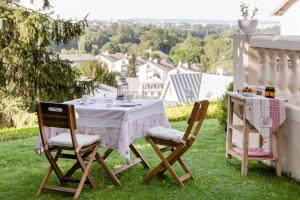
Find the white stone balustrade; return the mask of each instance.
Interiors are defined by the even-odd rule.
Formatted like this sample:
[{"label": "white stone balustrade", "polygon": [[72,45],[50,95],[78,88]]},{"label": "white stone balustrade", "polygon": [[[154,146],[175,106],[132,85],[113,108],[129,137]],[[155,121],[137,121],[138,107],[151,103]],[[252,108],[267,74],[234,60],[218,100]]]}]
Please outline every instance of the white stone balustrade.
[{"label": "white stone balustrade", "polygon": [[[246,53],[249,60],[243,63],[247,63],[246,70],[246,83],[250,82],[252,84],[259,84],[264,86],[269,85],[276,87],[278,96],[288,100],[300,101],[300,54],[300,36],[285,36],[263,35],[248,35],[248,50]],[[259,55],[256,59],[254,55]]]},{"label": "white stone balustrade", "polygon": [[[300,136],[299,132],[300,128],[300,36],[279,36],[271,35],[243,34],[235,34],[233,42],[233,54],[234,76],[234,89],[236,90],[242,88],[245,84],[254,85],[271,85],[276,87],[276,95],[287,100],[286,105],[286,120],[280,130],[282,139],[280,145],[282,148],[282,166],[283,172],[300,182],[300,144],[299,146]],[[254,134],[251,134],[249,142],[250,146],[257,147],[258,136]],[[235,144],[241,144],[241,141],[238,133],[233,135]],[[240,122],[236,117],[235,122]]]}]

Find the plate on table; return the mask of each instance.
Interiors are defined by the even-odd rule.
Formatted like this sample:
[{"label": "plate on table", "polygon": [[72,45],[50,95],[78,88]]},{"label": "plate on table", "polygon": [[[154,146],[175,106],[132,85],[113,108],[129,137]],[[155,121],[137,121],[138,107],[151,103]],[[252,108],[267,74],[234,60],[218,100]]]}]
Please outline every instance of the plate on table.
[{"label": "plate on table", "polygon": [[256,93],[244,92],[241,93],[241,94],[246,97],[252,97],[256,96]]},{"label": "plate on table", "polygon": [[134,107],[140,105],[140,104],[133,102],[123,102],[119,105],[122,107]]}]

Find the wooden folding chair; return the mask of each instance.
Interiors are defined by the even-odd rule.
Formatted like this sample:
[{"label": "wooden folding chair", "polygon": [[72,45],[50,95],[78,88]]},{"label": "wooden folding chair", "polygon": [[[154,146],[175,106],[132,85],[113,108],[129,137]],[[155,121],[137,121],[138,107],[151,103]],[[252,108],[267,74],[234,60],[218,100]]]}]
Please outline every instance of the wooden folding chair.
[{"label": "wooden folding chair", "polygon": [[[144,182],[148,183],[157,175],[162,174],[167,170],[175,180],[180,187],[184,187],[183,181],[190,179],[195,180],[191,172],[181,158],[186,151],[190,148],[199,132],[206,114],[209,103],[206,99],[203,101],[195,102],[193,109],[188,121],[188,126],[185,133],[173,129],[161,127],[155,127],[148,130],[147,133],[146,139],[152,146],[162,162],[155,168],[146,176],[144,178]],[[186,174],[180,177],[178,177],[172,166],[177,160],[178,162]],[[170,150],[171,152],[166,158],[163,153]],[[163,148],[159,148],[158,145],[164,146]]]},{"label": "wooden folding chair", "polygon": [[[83,188],[84,184],[89,184],[93,189],[97,185],[89,173],[93,162],[95,158],[108,174],[114,176],[107,166],[102,158],[97,152],[100,144],[100,136],[94,135],[76,134],[76,124],[74,106],[70,105],[53,103],[37,102],[36,106],[38,117],[41,138],[46,158],[48,159],[50,166],[43,180],[37,193],[37,196],[41,194],[43,190],[52,190],[71,193],[74,193],[74,199],[78,198]],[[64,176],[56,161],[60,158],[71,159],[76,160],[76,162]],[[77,188],[49,185],[48,180],[53,170],[62,185],[68,182],[79,183]],[[50,127],[65,128],[70,130],[69,132],[63,133],[53,137],[47,138],[46,136],[44,127]],[[73,179],[71,177],[77,169],[81,169],[83,173],[80,179]],[[62,153],[63,149],[69,152],[70,153]],[[56,152],[55,156],[52,155],[52,152]],[[113,182],[117,181],[117,179]]]}]

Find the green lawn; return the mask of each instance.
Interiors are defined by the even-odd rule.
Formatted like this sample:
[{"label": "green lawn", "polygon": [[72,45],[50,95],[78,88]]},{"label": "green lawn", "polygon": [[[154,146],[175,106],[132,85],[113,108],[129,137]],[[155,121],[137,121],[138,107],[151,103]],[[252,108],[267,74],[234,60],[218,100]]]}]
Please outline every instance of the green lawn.
[{"label": "green lawn", "polygon": [[[177,187],[167,172],[164,176],[155,178],[149,185],[143,184],[142,179],[149,171],[139,165],[125,172],[119,176],[123,186],[119,187],[114,187],[104,174],[103,170],[97,165],[93,165],[92,174],[96,179],[97,183],[97,188],[93,190],[86,186],[81,194],[81,199],[178,199],[245,199],[300,199],[300,185],[294,181],[285,176],[281,177],[276,177],[273,169],[267,166],[254,162],[250,162],[248,177],[242,177],[240,174],[240,164],[237,160],[233,160],[232,164],[228,165],[225,159],[225,134],[217,125],[217,120],[206,120],[202,131],[190,151],[185,155],[184,159],[196,177],[196,181],[188,181],[185,188],[182,190]],[[36,199],[35,194],[42,179],[48,164],[44,156],[41,157],[34,154],[34,149],[37,137],[0,142],[0,199]],[[153,168],[159,161],[157,157],[150,146],[142,140],[138,140],[135,144],[148,161]],[[72,196],[67,194],[47,191],[37,199],[72,199]],[[114,154],[109,160],[112,166],[116,167],[121,164],[124,160]],[[172,126],[181,130],[185,128],[185,123],[181,122],[173,122]],[[61,163],[64,169],[71,163]],[[178,166],[174,167],[180,175],[181,172]],[[56,182],[54,175],[49,182]]]}]

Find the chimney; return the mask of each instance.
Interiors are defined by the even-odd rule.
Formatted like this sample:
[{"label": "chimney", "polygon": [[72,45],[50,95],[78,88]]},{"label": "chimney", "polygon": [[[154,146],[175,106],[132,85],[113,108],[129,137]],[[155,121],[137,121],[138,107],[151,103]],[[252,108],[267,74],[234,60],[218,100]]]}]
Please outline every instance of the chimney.
[{"label": "chimney", "polygon": [[182,61],[180,60],[179,59],[178,66],[182,66]]},{"label": "chimney", "polygon": [[160,64],[160,60],[161,59],[157,58],[152,61],[154,62]]}]

